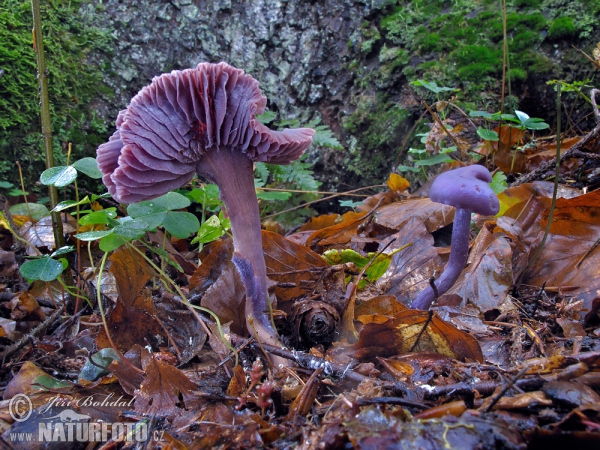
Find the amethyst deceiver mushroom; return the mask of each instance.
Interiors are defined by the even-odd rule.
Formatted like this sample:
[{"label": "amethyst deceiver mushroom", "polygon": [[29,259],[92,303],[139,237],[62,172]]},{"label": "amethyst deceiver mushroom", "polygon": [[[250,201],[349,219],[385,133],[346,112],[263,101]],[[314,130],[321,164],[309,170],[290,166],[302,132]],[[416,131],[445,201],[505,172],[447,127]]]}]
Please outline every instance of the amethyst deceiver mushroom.
[{"label": "amethyst deceiver mushroom", "polygon": [[[469,246],[471,216],[473,212],[483,215],[494,215],[498,213],[500,207],[498,199],[489,184],[492,180],[490,172],[484,167],[477,165],[472,165],[442,173],[435,179],[430,189],[430,199],[435,202],[451,205],[456,208],[451,239],[451,250],[448,262],[442,274],[435,282],[439,295],[445,293],[457,280],[467,261]],[[434,292],[431,286],[427,286],[411,304],[411,309],[428,310],[434,300]]]},{"label": "amethyst deceiver mushroom", "polygon": [[173,72],[156,77],[133,98],[127,109],[119,113],[116,123],[117,129],[108,142],[101,145],[97,151],[98,165],[103,174],[103,181],[114,199],[126,204],[152,199],[184,185],[197,173],[218,185],[220,189],[220,196],[229,214],[234,243],[233,261],[246,288],[246,316],[249,331],[262,342],[273,345],[281,345],[270,319],[270,304],[267,289],[266,267],[262,247],[261,225],[253,175],[253,162],[260,161],[278,164],[286,164],[300,157],[312,142],[314,130],[306,128],[271,131],[254,117],[263,113],[266,102],[255,79],[241,70],[222,62],[218,64],[201,63],[196,68]]}]

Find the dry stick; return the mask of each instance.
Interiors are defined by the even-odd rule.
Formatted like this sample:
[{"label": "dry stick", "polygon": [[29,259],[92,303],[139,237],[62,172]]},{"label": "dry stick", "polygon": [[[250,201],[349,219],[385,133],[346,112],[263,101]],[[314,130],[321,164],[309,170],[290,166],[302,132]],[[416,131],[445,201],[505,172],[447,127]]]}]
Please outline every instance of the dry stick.
[{"label": "dry stick", "polygon": [[[548,161],[544,163],[534,171],[522,176],[514,182],[510,184],[510,187],[517,186],[524,183],[530,182],[542,177],[552,166],[556,165],[558,159],[561,163],[566,160],[573,157],[579,157],[585,146],[600,136],[600,112],[597,105],[595,97],[596,94],[600,94],[600,90],[596,89],[592,89],[591,94],[591,99],[593,107],[593,111],[596,118],[597,123],[596,127],[572,147],[557,158]],[[590,159],[595,159],[594,154],[588,154]]]},{"label": "dry stick", "polygon": [[56,310],[53,314],[49,316],[42,322],[36,327],[14,344],[10,346],[5,349],[2,355],[2,366],[0,367],[5,367],[6,358],[10,357],[13,354],[28,343],[32,337],[44,331],[61,318],[61,316],[64,311],[64,302],[60,308]]},{"label": "dry stick", "polygon": [[[297,193],[302,193],[322,195],[328,194],[339,195],[339,192],[318,191],[304,190],[285,189],[275,188],[269,188],[261,187],[257,190],[268,191],[286,192]],[[368,197],[368,194],[356,194],[344,193],[343,195],[359,197]]]},{"label": "dry stick", "polygon": [[392,173],[397,173],[397,168],[399,164],[409,139],[426,114],[425,110],[414,124],[410,131],[407,133],[400,147],[396,160],[392,169]]},{"label": "dry stick", "polygon": [[264,343],[259,347],[257,343],[253,343],[252,347],[258,347],[265,351],[290,360],[295,362],[301,366],[310,369],[315,370],[320,367],[324,367],[324,375],[334,375],[344,379],[345,379],[359,383],[369,378],[352,370],[348,366],[332,363],[300,351],[286,349],[269,345]]},{"label": "dry stick", "polygon": [[439,118],[437,115],[430,107],[425,101],[422,101],[422,104],[427,110],[431,115],[434,120],[442,129],[449,137],[455,145],[459,153],[462,153],[462,150],[460,148],[459,144],[454,137]]},{"label": "dry stick", "polygon": [[488,414],[497,403],[516,383],[525,373],[529,369],[525,366],[502,390],[492,401],[485,410]]},{"label": "dry stick", "polygon": [[[49,169],[54,167],[54,161],[52,139],[52,133],[49,102],[48,85],[48,72],[45,62],[40,5],[39,0],[31,0],[34,26],[32,31],[33,37],[33,45],[37,60],[37,73],[40,95],[40,106],[41,128],[45,154],[46,168]],[[58,194],[55,186],[49,184],[48,188],[50,203],[53,231],[56,248],[60,248],[65,246],[62,222],[60,217],[60,213],[53,211],[58,203]]]},{"label": "dry stick", "polygon": [[301,205],[271,214],[263,217],[263,220],[269,218],[288,212],[303,208],[309,205],[337,197],[346,195],[363,190],[375,188],[380,187],[386,187],[386,185],[375,185],[359,188],[345,192],[340,193],[305,203]]},{"label": "dry stick", "polygon": [[555,174],[553,194],[549,214],[547,225],[542,239],[534,255],[522,273],[526,273],[528,269],[534,265],[541,253],[545,245],[553,218],[557,197],[559,176],[560,164],[561,125],[561,92],[560,83],[557,86],[557,139],[555,165]]}]

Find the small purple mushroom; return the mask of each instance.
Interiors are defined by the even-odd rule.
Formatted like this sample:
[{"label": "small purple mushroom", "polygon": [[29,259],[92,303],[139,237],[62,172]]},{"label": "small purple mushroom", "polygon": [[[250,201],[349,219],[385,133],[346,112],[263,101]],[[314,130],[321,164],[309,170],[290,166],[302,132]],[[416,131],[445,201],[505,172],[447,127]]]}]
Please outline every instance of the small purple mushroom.
[{"label": "small purple mushroom", "polygon": [[[448,262],[444,271],[435,283],[439,295],[443,294],[455,283],[463,269],[467,260],[469,245],[471,214],[473,212],[483,215],[494,215],[498,213],[500,207],[498,199],[489,184],[492,180],[490,172],[484,167],[477,165],[473,165],[453,170],[440,174],[433,183],[430,189],[430,199],[435,202],[451,205],[456,208],[451,239],[451,251]],[[434,300],[434,292],[431,286],[427,286],[411,304],[411,309],[428,310]]]},{"label": "small purple mushroom", "polygon": [[103,181],[116,201],[131,203],[152,199],[184,185],[197,173],[218,185],[221,197],[229,214],[234,243],[233,261],[246,288],[246,313],[248,329],[259,341],[272,345],[281,346],[278,335],[271,322],[265,262],[262,247],[261,226],[253,175],[253,162],[260,161],[278,164],[286,164],[300,157],[312,142],[314,130],[306,128],[271,131],[254,117],[263,113],[266,103],[256,80],[242,71],[222,62],[218,64],[201,63],[196,68],[173,72],[156,77],[133,98],[128,108],[119,113],[116,123],[117,129],[108,142],[100,146],[97,151],[99,167],[103,174]]}]

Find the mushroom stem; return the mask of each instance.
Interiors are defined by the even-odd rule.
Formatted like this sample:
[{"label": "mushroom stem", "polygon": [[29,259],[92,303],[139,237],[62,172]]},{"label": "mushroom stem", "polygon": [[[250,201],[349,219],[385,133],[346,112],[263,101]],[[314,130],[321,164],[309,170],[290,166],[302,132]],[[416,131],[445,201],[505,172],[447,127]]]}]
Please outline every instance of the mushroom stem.
[{"label": "mushroom stem", "polygon": [[[254,183],[253,170],[253,163],[246,155],[227,148],[221,149],[205,153],[197,168],[198,174],[207,178],[219,186],[221,199],[224,203],[229,215],[234,244],[234,252],[232,260],[236,267],[246,288],[246,320],[249,332],[260,342],[279,347],[283,346],[272,324],[270,302],[267,289],[266,267],[263,250],[260,217]],[[277,358],[277,364],[288,360]]]},{"label": "mushroom stem", "polygon": [[[451,239],[451,251],[448,262],[442,274],[435,282],[436,287],[438,291],[438,296],[449,290],[458,278],[466,263],[468,254],[471,216],[471,212],[465,209],[456,208]],[[427,286],[411,304],[411,309],[416,309],[425,310],[429,309],[434,300],[434,293],[431,286]]]}]

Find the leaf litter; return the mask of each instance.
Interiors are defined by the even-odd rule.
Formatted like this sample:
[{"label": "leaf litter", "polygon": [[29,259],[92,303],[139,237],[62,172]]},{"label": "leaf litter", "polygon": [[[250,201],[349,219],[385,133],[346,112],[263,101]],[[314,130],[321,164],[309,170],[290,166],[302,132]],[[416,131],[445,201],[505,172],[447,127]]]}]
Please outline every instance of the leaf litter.
[{"label": "leaf litter", "polygon": [[[113,253],[101,287],[108,336],[99,311],[82,302],[77,311],[66,312],[64,289],[56,282],[25,283],[14,269],[23,256],[11,249],[11,235],[0,228],[4,242],[0,256],[0,342],[3,348],[1,420],[4,442],[10,442],[10,433],[33,431],[43,422],[69,408],[89,422],[121,422],[149,426],[153,432],[144,444],[114,440],[98,447],[197,448],[396,448],[400,442],[403,448],[535,448],[564,442],[590,449],[600,443],[600,191],[561,187],[547,238],[541,245],[549,215],[553,187],[542,180],[513,185],[499,195],[501,210],[496,217],[474,217],[468,262],[454,286],[437,300],[430,312],[406,309],[417,294],[441,272],[448,258],[448,234],[455,210],[428,200],[426,193],[407,195],[407,181],[393,173],[387,191],[368,198],[353,212],[315,217],[290,236],[263,230],[263,247],[273,302],[273,319],[287,347],[275,348],[249,339],[243,312],[246,292],[232,261],[232,242],[226,235],[195,253],[185,239],[167,238],[160,230],[148,234],[148,241],[163,248],[170,272],[190,302],[210,310],[221,320],[218,327],[211,316],[189,308],[140,254],[124,247]],[[514,157],[511,149],[524,135],[502,128],[497,143],[486,146],[496,151],[495,162],[506,172],[539,171],[555,150],[549,142]],[[47,223],[29,221],[21,230],[36,248],[26,248],[30,255],[52,247]],[[11,399],[19,393],[28,394],[34,412],[26,422],[11,417]],[[80,281],[92,302],[96,303],[94,275]],[[290,359],[294,366],[282,369],[271,364],[271,355]],[[447,137],[438,130],[427,144],[436,148]],[[576,157],[563,167],[563,175],[580,167]],[[573,138],[563,149],[565,154],[579,142]],[[60,448],[77,448],[75,442]]]}]

